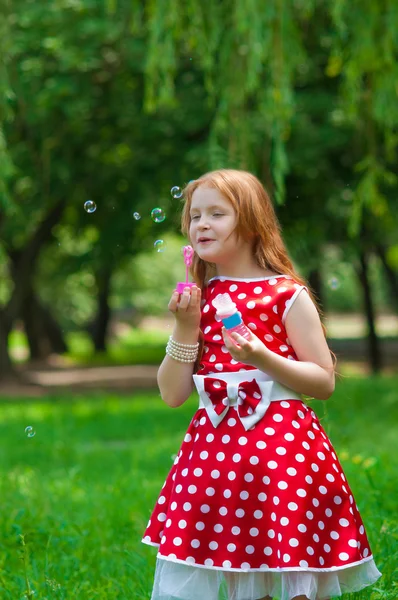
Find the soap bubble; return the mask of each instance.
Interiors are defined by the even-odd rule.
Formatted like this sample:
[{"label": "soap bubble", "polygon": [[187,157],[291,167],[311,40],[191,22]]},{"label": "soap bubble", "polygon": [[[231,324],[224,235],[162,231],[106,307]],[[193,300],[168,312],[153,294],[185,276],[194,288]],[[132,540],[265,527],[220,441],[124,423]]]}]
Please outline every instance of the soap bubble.
[{"label": "soap bubble", "polygon": [[136,212],[134,212],[133,215],[134,219],[137,220],[141,219],[141,217],[140,213]]},{"label": "soap bubble", "polygon": [[171,193],[172,197],[178,199],[182,197],[183,195],[183,193],[180,187],[176,186],[173,186],[171,189]]},{"label": "soap bubble", "polygon": [[162,252],[165,250],[166,246],[164,240],[159,240],[161,239],[154,241],[154,247],[157,251],[158,252]]},{"label": "soap bubble", "polygon": [[96,203],[91,200],[89,200],[84,203],[84,208],[87,213],[91,213],[95,212],[96,208],[97,208]]},{"label": "soap bubble", "polygon": [[25,429],[26,436],[30,438],[35,436],[35,432],[36,433],[32,426],[27,426]]},{"label": "soap bubble", "polygon": [[332,277],[328,280],[328,284],[331,289],[334,290],[338,289],[340,286],[340,282],[337,277]]},{"label": "soap bubble", "polygon": [[166,215],[162,208],[154,208],[151,212],[151,217],[154,222],[159,223],[164,221],[166,217]]}]

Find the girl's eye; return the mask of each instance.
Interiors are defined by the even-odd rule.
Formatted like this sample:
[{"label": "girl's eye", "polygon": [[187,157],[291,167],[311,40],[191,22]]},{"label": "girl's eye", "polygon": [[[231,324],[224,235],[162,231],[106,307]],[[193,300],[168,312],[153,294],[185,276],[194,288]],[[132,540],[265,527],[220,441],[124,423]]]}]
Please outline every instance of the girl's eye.
[{"label": "girl's eye", "polygon": [[197,214],[196,216],[192,216],[191,219],[192,220],[197,219],[195,218],[199,218],[199,217]]},{"label": "girl's eye", "polygon": [[221,213],[216,213],[212,216],[223,216],[223,214]]}]

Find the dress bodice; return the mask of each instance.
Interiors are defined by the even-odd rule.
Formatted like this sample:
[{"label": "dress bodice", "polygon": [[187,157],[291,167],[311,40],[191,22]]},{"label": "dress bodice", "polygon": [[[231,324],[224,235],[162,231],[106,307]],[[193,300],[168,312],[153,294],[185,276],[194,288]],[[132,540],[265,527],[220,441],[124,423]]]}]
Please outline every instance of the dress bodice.
[{"label": "dress bodice", "polygon": [[201,326],[204,336],[204,348],[198,374],[205,374],[253,369],[254,367],[238,362],[233,359],[223,343],[222,332],[222,322],[216,315],[216,310],[211,301],[219,294],[228,293],[237,307],[245,324],[270,350],[291,360],[298,360],[287,336],[285,325],[287,313],[300,292],[306,288],[297,282],[289,275],[279,275],[270,277],[251,279],[241,279],[222,277],[213,277],[204,289],[202,304]]}]

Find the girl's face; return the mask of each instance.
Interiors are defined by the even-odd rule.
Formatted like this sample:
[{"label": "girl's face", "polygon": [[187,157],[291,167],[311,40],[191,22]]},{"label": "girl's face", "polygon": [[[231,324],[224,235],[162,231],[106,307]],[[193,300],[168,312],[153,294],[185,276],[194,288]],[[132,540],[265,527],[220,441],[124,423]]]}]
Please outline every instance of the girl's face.
[{"label": "girl's face", "polygon": [[215,264],[225,270],[228,266],[236,263],[242,256],[243,246],[247,246],[247,242],[238,239],[235,229],[237,225],[237,216],[232,204],[215,188],[198,187],[193,193],[190,211],[190,226],[189,233],[192,246],[201,259]]}]

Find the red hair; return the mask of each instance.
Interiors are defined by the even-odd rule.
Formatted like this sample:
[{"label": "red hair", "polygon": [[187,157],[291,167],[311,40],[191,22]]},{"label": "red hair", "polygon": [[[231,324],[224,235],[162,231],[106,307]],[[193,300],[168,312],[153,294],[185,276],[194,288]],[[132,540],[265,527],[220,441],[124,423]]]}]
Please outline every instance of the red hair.
[{"label": "red hair", "polygon": [[[190,210],[194,191],[201,186],[218,190],[232,205],[237,215],[237,224],[236,231],[239,237],[247,241],[253,240],[253,254],[259,267],[283,275],[289,275],[302,285],[306,286],[313,302],[321,317],[322,313],[307,281],[297,273],[287,251],[282,238],[280,225],[270,198],[264,187],[257,177],[246,171],[230,169],[220,169],[205,174],[188,184],[184,190],[184,205],[181,220],[181,231],[189,240],[190,216]],[[210,278],[216,275],[215,265],[202,260],[195,252],[190,270],[193,279],[202,290]],[[322,327],[326,338],[326,328],[322,322]],[[335,364],[336,356],[331,352]]]}]

